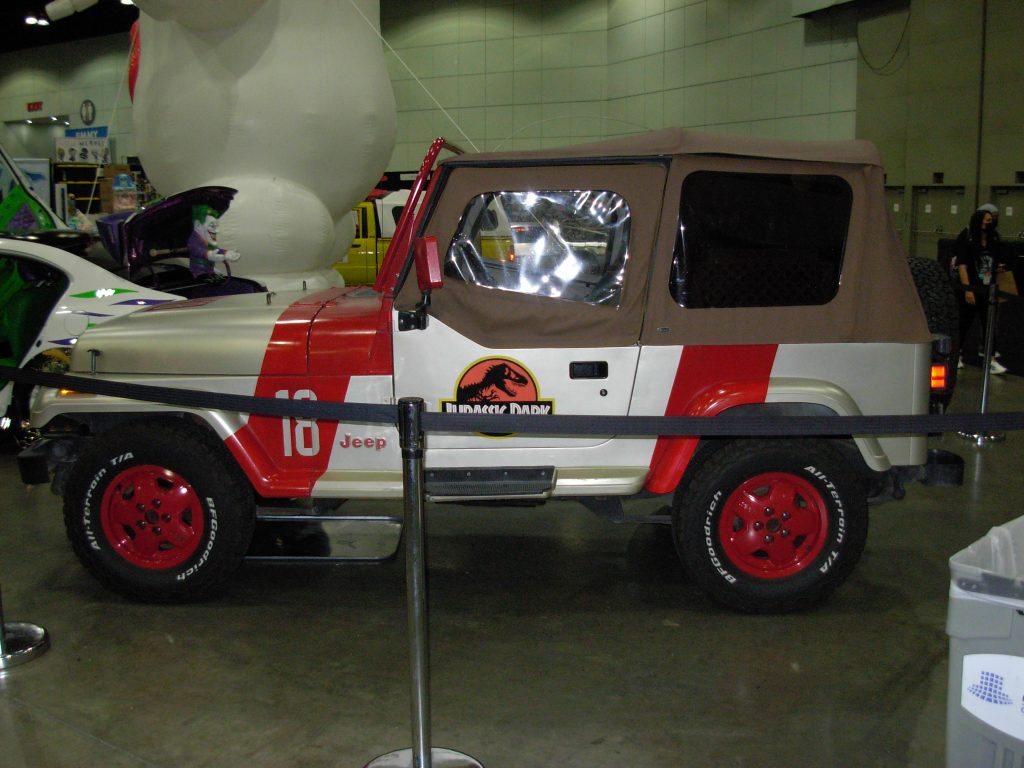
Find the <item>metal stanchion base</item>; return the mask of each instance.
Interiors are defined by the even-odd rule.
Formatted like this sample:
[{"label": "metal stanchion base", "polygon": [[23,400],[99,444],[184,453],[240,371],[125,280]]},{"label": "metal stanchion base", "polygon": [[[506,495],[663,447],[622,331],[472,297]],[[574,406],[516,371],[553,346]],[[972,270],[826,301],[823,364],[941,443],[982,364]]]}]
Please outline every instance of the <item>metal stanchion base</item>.
[{"label": "metal stanchion base", "polygon": [[989,443],[1005,441],[1006,435],[1002,433],[973,433],[962,431],[957,433],[958,436],[964,439],[970,440],[977,445],[981,446]]},{"label": "metal stanchion base", "polygon": [[[473,758],[467,755],[447,749],[433,748],[431,752],[431,758],[432,768],[484,768],[481,764]],[[381,755],[370,762],[363,768],[418,768],[414,764],[413,749],[409,748]]]},{"label": "metal stanchion base", "polygon": [[4,632],[2,648],[4,652],[0,656],[0,670],[5,670],[33,659],[45,652],[49,647],[49,638],[46,630],[41,627],[31,624],[16,622],[9,622],[0,626],[0,631]]}]

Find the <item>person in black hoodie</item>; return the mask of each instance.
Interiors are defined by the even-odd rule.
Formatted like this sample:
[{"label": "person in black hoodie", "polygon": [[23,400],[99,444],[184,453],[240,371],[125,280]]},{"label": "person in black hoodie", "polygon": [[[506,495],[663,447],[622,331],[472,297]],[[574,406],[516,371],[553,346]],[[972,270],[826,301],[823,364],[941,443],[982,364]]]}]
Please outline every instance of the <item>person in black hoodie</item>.
[{"label": "person in black hoodie", "polygon": [[[968,226],[959,234],[954,247],[954,262],[955,272],[963,289],[959,294],[959,334],[961,347],[976,316],[981,320],[983,335],[986,331],[988,317],[987,306],[987,294],[973,288],[977,286],[989,286],[996,278],[996,273],[1004,267],[1000,260],[1000,238],[995,226],[998,209],[992,210],[995,206],[986,204],[973,213]],[[1007,371],[994,354],[989,366],[992,374],[1003,374]]]}]

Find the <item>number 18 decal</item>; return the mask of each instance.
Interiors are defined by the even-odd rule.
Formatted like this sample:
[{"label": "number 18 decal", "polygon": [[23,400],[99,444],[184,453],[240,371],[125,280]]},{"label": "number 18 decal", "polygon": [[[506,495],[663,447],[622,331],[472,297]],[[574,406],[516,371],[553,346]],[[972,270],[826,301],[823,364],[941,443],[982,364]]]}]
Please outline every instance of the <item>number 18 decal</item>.
[{"label": "number 18 decal", "polygon": [[[319,429],[317,422],[311,419],[294,419],[282,416],[283,453],[285,457],[291,457],[296,454],[300,456],[310,457],[318,454],[320,450]],[[291,395],[288,390],[280,390],[275,393],[275,398],[316,401],[317,397],[313,391],[308,389],[300,389]]]}]

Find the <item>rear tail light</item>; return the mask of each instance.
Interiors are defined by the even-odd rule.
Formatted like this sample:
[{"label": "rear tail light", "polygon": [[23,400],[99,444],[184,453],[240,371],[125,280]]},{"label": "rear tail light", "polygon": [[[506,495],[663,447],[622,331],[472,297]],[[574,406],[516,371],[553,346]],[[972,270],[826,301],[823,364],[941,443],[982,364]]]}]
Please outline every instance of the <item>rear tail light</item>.
[{"label": "rear tail light", "polygon": [[948,382],[948,371],[946,363],[933,363],[930,368],[930,387],[932,392],[942,392],[947,388]]}]

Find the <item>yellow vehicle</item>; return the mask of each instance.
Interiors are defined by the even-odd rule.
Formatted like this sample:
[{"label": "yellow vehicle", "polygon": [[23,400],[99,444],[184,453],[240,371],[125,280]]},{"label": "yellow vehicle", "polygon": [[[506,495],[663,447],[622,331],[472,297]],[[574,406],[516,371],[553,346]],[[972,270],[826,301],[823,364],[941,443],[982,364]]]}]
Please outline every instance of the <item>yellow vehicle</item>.
[{"label": "yellow vehicle", "polygon": [[[346,285],[370,285],[374,282],[395,231],[397,223],[409,196],[408,190],[399,190],[382,197],[368,199],[358,204],[351,213],[355,223],[355,236],[346,256],[332,266],[342,276]],[[513,232],[507,216],[501,207],[493,207],[479,236],[479,247],[484,259],[499,262],[514,261],[516,257],[513,242]]]},{"label": "yellow vehicle", "polygon": [[366,200],[358,204],[351,214],[355,223],[355,236],[346,256],[332,266],[343,278],[346,285],[367,285],[373,283],[395,230],[396,224],[408,197],[408,190],[400,190],[382,197]]}]

